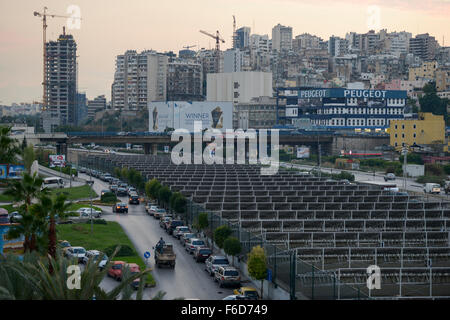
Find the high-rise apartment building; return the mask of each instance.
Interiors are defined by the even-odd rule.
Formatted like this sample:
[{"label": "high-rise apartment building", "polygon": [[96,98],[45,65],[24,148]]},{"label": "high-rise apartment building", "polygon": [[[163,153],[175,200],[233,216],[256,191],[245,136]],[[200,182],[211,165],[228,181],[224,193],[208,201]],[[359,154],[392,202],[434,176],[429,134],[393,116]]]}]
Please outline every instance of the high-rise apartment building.
[{"label": "high-rise apartment building", "polygon": [[439,45],[435,38],[426,33],[427,34],[420,34],[413,38],[409,39],[409,52],[415,54],[413,55],[418,56],[425,61],[434,59],[436,51],[439,47]]},{"label": "high-rise apartment building", "polygon": [[51,132],[57,127],[63,125],[76,125],[78,122],[77,99],[77,61],[76,57],[77,49],[77,45],[72,35],[65,34],[65,29],[56,41],[50,41],[45,44],[46,55],[45,68],[45,75],[46,89],[44,99],[46,102],[46,110],[42,113],[43,127],[46,132]]},{"label": "high-rise apartment building", "polygon": [[348,50],[349,44],[347,40],[335,36],[331,36],[329,39],[328,44],[328,51],[331,56],[342,56],[348,53]]},{"label": "high-rise apartment building", "polygon": [[147,103],[151,101],[165,101],[167,92],[166,84],[167,78],[167,65],[169,57],[165,55],[149,50],[138,53],[134,50],[130,50],[116,57],[116,69],[112,86],[111,100],[113,109],[135,110],[147,108]]},{"label": "high-rise apartment building", "polygon": [[236,30],[235,47],[235,48],[239,49],[243,49],[249,47],[250,41],[250,33],[251,29],[248,27],[242,27]]},{"label": "high-rise apartment building", "polygon": [[320,47],[320,43],[322,39],[316,36],[306,33],[305,33],[295,37],[292,44],[293,48],[293,50],[297,52],[303,49],[317,49]]},{"label": "high-rise apartment building", "polygon": [[287,27],[280,24],[279,24],[272,28],[272,50],[275,50],[279,52],[292,50],[292,27]]},{"label": "high-rise apartment building", "polygon": [[200,101],[204,100],[203,93],[203,71],[202,64],[180,59],[179,60],[175,60],[168,63],[167,72],[167,101]]},{"label": "high-rise apartment building", "polygon": [[97,112],[106,110],[106,98],[104,94],[93,99],[88,101],[88,117],[91,119],[95,118],[95,113]]}]

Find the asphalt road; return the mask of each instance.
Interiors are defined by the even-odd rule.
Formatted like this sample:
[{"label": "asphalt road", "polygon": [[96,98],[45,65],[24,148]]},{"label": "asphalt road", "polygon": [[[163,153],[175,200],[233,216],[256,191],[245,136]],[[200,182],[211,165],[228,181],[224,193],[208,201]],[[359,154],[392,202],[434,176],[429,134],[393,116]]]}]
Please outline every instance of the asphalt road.
[{"label": "asphalt road", "polygon": [[[145,289],[144,299],[149,299],[159,291],[167,292],[164,299],[173,299],[178,298],[208,300],[220,300],[229,295],[231,295],[233,290],[229,288],[220,288],[206,272],[204,263],[198,263],[193,259],[192,255],[188,254],[178,240],[167,234],[159,225],[159,221],[146,214],[143,204],[139,205],[129,205],[129,214],[113,214],[111,208],[102,207],[104,212],[103,219],[110,221],[116,221],[121,225],[141,256],[145,260],[143,256],[145,251],[151,251],[151,256],[148,260],[148,266],[153,269],[152,273],[157,283],[156,287]],[[165,268],[157,268],[154,264],[153,252],[152,247],[156,245],[161,236],[167,242],[172,242],[177,256],[175,269]],[[94,189],[99,195],[102,189],[107,189],[109,185],[95,178]],[[105,278],[101,285],[107,290],[112,290],[117,283],[109,278]],[[121,197],[122,202],[127,202],[127,197]]]}]

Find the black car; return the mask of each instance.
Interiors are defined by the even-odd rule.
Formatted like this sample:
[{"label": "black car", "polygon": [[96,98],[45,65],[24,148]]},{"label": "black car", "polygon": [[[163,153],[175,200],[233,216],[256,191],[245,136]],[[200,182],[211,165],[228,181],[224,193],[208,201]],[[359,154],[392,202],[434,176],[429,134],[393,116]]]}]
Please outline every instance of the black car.
[{"label": "black car", "polygon": [[139,196],[137,194],[133,194],[129,196],[129,204],[135,204],[139,205],[140,201],[139,200]]},{"label": "black car", "polygon": [[184,224],[182,220],[172,220],[166,230],[166,231],[169,235],[173,234],[173,232],[177,226],[183,226]]},{"label": "black car", "polygon": [[127,189],[122,187],[119,187],[116,192],[116,195],[119,196],[125,196],[129,195],[127,193]]},{"label": "black car", "polygon": [[113,212],[118,213],[128,213],[128,206],[124,203],[117,203],[117,204],[113,206]]}]

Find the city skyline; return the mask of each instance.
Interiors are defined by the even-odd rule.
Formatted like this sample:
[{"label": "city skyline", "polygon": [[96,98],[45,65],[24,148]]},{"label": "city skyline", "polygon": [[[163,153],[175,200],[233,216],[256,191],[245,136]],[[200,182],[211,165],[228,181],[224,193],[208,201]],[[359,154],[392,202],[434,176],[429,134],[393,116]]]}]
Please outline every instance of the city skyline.
[{"label": "city skyline", "polygon": [[[450,2],[445,0],[417,1],[353,1],[347,0],[338,2],[327,0],[320,1],[268,0],[229,1],[209,0],[186,4],[180,1],[155,5],[155,1],[135,1],[128,3],[121,1],[97,1],[93,3],[86,1],[42,1],[6,3],[0,3],[2,15],[0,37],[0,104],[42,101],[42,22],[33,15],[33,11],[41,11],[43,6],[47,6],[52,14],[67,15],[66,9],[71,5],[79,5],[82,19],[80,30],[65,30],[73,36],[79,48],[79,70],[78,91],[87,93],[89,99],[104,94],[110,100],[110,88],[114,79],[115,57],[127,50],[137,50],[152,49],[160,52],[172,51],[176,53],[186,45],[198,45],[194,50],[214,48],[214,40],[199,33],[200,28],[212,32],[218,29],[226,41],[222,49],[231,48],[232,24],[232,15],[236,15],[238,28],[244,26],[250,27],[252,34],[268,34],[270,38],[272,28],[279,23],[293,28],[293,37],[303,33],[315,34],[326,40],[333,35],[343,37],[350,31],[364,33],[368,31],[368,9],[372,4],[380,7],[380,29],[391,31],[407,31],[413,34],[430,33],[442,46],[444,37],[450,41],[450,24],[447,18],[450,14]],[[48,22],[47,40],[56,40],[66,23],[65,19],[50,18]],[[336,20],[336,25],[322,23]]]}]

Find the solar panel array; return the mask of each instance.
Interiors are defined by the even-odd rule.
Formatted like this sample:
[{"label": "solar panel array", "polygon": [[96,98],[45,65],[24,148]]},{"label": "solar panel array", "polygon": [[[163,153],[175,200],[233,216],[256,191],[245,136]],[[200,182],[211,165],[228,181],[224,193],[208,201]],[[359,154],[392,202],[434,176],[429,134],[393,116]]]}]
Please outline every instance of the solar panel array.
[{"label": "solar panel array", "polygon": [[[297,257],[323,270],[335,272],[342,281],[366,289],[367,271],[369,264],[381,267],[382,289],[370,291],[371,296],[450,296],[450,202],[426,202],[420,198],[383,191],[379,186],[348,184],[291,171],[279,171],[276,175],[262,176],[258,165],[173,165],[168,157],[138,155],[134,156],[113,155],[105,156],[91,156],[95,163],[107,162],[109,167],[133,167],[142,173],[148,180],[155,178],[175,191],[179,191],[197,203],[203,204],[208,210],[218,212],[223,218],[233,221],[239,221],[243,228],[262,234],[269,243],[297,250]],[[307,281],[307,273],[299,276]]]}]

